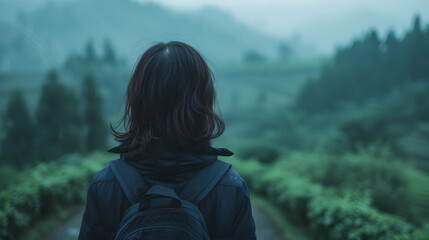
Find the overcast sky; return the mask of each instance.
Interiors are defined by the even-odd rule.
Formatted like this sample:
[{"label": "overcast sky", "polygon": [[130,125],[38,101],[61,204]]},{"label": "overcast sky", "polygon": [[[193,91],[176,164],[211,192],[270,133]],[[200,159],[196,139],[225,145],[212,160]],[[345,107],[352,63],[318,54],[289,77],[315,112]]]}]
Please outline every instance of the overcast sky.
[{"label": "overcast sky", "polygon": [[351,39],[361,36],[371,28],[376,28],[382,36],[390,29],[394,29],[399,35],[411,25],[413,16],[417,13],[422,17],[422,21],[426,27],[429,22],[429,0],[186,0],[182,1],[172,0],[137,0],[143,2],[152,1],[176,10],[185,11],[192,11],[208,5],[218,7],[231,13],[235,18],[268,34],[285,38],[298,37],[304,41],[315,44],[322,53],[331,53],[335,46],[347,44]]}]

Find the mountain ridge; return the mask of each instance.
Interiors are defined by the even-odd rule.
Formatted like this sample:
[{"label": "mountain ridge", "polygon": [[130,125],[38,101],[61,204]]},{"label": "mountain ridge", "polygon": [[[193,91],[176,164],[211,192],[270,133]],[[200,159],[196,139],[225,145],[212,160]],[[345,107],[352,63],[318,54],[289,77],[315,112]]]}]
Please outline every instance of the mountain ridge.
[{"label": "mountain ridge", "polygon": [[53,59],[64,60],[69,54],[82,51],[88,40],[93,40],[97,46],[98,53],[104,40],[109,39],[120,56],[125,56],[131,65],[147,47],[155,42],[177,40],[186,42],[194,46],[202,52],[208,59],[217,63],[224,63],[240,61],[244,53],[250,50],[256,50],[273,59],[277,53],[277,47],[281,40],[265,35],[237,20],[230,14],[214,7],[205,8],[195,11],[186,13],[173,11],[161,5],[152,2],[142,3],[132,1],[102,0],[94,0],[88,1],[77,0],[62,2],[47,2],[36,10],[19,14],[16,24],[24,28],[30,30],[49,47],[49,51]]}]

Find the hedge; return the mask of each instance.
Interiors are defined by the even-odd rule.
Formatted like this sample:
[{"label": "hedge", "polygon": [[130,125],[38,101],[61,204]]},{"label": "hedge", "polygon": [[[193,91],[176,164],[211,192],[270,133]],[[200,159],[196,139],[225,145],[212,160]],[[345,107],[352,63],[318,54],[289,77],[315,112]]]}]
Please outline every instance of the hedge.
[{"label": "hedge", "polygon": [[74,204],[82,204],[85,200],[89,183],[93,175],[102,167],[107,164],[109,157],[105,154],[95,153],[84,158],[78,155],[70,155],[54,162],[40,164],[24,173],[17,183],[9,186],[4,191],[0,192],[0,239],[16,239],[18,235],[31,227],[32,223],[60,210]]},{"label": "hedge", "polygon": [[[324,187],[306,178],[273,166],[268,168],[255,161],[244,161],[233,158],[232,162],[234,167],[247,181],[251,189],[269,199],[275,204],[280,206],[285,215],[298,224],[307,227],[315,239],[348,240],[404,240],[408,239],[419,240],[424,238],[416,228],[399,217],[393,215],[382,213],[370,206],[369,198],[359,193],[341,194],[333,189]],[[75,155],[67,157],[55,162],[41,164],[26,173],[19,181],[0,193],[0,239],[16,239],[19,233],[31,227],[32,223],[60,210],[72,204],[80,204],[84,202],[88,185],[92,176],[102,167],[106,165],[109,155],[97,153],[86,157]]]},{"label": "hedge", "polygon": [[414,240],[427,239],[420,231],[400,217],[380,212],[371,206],[370,197],[363,193],[354,191],[344,192],[339,192],[332,188],[327,188],[308,179],[273,165],[269,167],[265,167],[255,160],[247,160],[245,161],[233,158],[230,162],[232,163],[234,168],[245,178],[251,190],[267,198],[274,204],[278,205],[286,216],[298,225],[306,227],[311,235],[316,239],[345,240]]}]

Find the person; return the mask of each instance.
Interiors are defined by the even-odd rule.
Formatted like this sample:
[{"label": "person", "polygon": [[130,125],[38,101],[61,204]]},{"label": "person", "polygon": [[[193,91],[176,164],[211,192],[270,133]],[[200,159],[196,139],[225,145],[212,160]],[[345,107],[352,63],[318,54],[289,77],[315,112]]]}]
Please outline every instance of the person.
[{"label": "person", "polygon": [[[229,149],[212,147],[211,140],[218,137],[224,132],[225,124],[214,108],[216,94],[213,83],[213,74],[202,56],[191,46],[182,42],[174,41],[166,43],[159,43],[149,48],[140,58],[131,77],[127,88],[125,109],[122,121],[122,131],[117,130],[119,126],[110,126],[116,139],[120,144],[108,151],[118,154],[138,171],[148,185],[160,184],[172,188],[178,193],[202,169],[213,163],[220,156],[229,156],[233,154]],[[248,188],[245,181],[233,169],[229,169],[197,207],[203,216],[211,239],[256,239],[254,222]],[[95,174],[89,187],[86,205],[80,229],[79,239],[114,239],[122,218],[130,203],[109,166]]]}]

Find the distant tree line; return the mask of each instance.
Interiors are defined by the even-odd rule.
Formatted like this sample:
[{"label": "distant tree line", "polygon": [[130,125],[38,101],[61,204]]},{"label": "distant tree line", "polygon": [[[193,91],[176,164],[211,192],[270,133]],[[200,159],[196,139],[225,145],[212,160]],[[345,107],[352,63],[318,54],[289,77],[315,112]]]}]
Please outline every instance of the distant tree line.
[{"label": "distant tree line", "polygon": [[114,47],[109,39],[105,39],[103,43],[103,48],[102,46],[103,51],[101,55],[97,54],[95,45],[92,40],[88,40],[85,46],[83,54],[73,54],[68,57],[65,61],[64,65],[64,69],[69,72],[74,73],[78,72],[87,71],[92,68],[108,67],[112,67],[116,65],[123,65],[124,63],[123,61],[118,59]]},{"label": "distant tree line", "polygon": [[0,143],[0,156],[1,162],[21,168],[32,165],[35,161],[45,161],[55,159],[64,154],[75,152],[82,153],[102,149],[106,146],[107,126],[102,114],[102,99],[97,88],[93,75],[88,73],[83,81],[81,97],[77,98],[76,93],[70,88],[61,83],[57,71],[50,71],[47,75],[46,81],[42,87],[40,98],[33,117],[30,113],[22,92],[17,89],[11,95],[7,108],[3,117],[4,136]]},{"label": "distant tree line", "polygon": [[[267,63],[270,60],[265,55],[258,51],[253,49],[246,51],[243,56],[243,62],[248,65],[261,64]],[[277,62],[284,63],[289,61],[294,58],[294,53],[291,46],[288,44],[284,42],[283,42],[278,45],[277,49],[278,57]]]},{"label": "distant tree line", "polygon": [[393,31],[388,34],[387,38],[383,41],[379,38],[377,32],[371,31],[364,39],[355,41],[351,46],[338,50],[331,66],[326,66],[318,79],[309,80],[299,95],[295,104],[295,108],[307,112],[324,112],[337,110],[348,104],[360,105],[366,103],[368,100],[375,99],[385,96],[394,89],[400,88],[411,83],[425,81],[429,81],[429,28],[422,29],[420,17],[416,15],[413,28],[402,39],[398,38]]}]

